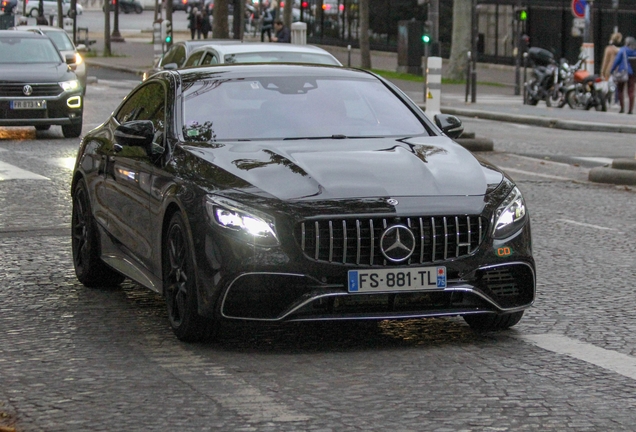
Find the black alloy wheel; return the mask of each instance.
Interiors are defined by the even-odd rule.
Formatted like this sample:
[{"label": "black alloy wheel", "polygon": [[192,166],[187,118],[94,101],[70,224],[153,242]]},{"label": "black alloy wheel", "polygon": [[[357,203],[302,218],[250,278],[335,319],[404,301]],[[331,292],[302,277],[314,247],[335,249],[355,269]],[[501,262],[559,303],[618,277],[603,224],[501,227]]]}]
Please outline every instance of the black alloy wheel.
[{"label": "black alloy wheel", "polygon": [[73,262],[77,278],[84,285],[88,287],[115,286],[123,282],[124,276],[108,267],[100,258],[100,249],[96,224],[91,211],[88,193],[85,181],[82,179],[77,182],[73,194],[73,204],[71,225],[72,237],[72,250]]},{"label": "black alloy wheel", "polygon": [[478,331],[495,331],[507,329],[517,324],[521,319],[524,313],[524,311],[510,313],[497,315],[498,314],[484,314],[464,315],[463,318],[472,329]]},{"label": "black alloy wheel", "polygon": [[194,270],[194,264],[191,252],[191,246],[182,215],[177,212],[172,216],[164,239],[163,258],[164,289],[169,319],[173,331],[179,340],[187,342],[194,342],[209,339],[212,335],[213,321],[198,315],[197,305],[196,284]]}]

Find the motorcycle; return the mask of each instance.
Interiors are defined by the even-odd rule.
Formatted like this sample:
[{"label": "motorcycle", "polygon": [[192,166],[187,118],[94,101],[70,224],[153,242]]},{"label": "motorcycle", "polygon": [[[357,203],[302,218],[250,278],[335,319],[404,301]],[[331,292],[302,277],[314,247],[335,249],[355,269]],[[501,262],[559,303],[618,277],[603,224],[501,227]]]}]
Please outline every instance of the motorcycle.
[{"label": "motorcycle", "polygon": [[565,97],[570,108],[575,109],[587,110],[594,108],[598,111],[607,111],[607,102],[612,99],[610,84],[604,81],[597,75],[590,74],[587,70],[576,70],[573,74],[573,83],[568,86]]},{"label": "motorcycle", "polygon": [[567,76],[567,62],[561,61],[558,65],[552,53],[542,48],[533,47],[528,49],[528,57],[532,63],[533,67],[531,80],[525,83],[525,103],[529,105],[537,105],[539,101],[544,101],[548,107],[555,106],[559,108],[563,107],[566,103],[564,81]]}]

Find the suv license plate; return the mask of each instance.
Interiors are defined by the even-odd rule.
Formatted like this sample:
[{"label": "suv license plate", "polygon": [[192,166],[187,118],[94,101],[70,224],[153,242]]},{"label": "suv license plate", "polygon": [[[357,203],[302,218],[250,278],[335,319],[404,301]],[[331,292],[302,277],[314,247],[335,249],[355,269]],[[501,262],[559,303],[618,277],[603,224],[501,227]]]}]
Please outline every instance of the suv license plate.
[{"label": "suv license plate", "polygon": [[443,289],[447,287],[446,274],[446,269],[443,265],[438,267],[425,267],[394,269],[352,270],[348,272],[348,291],[353,293],[364,292],[377,292],[410,291],[438,289]]},{"label": "suv license plate", "polygon": [[10,108],[15,110],[30,109],[46,109],[47,107],[46,100],[15,100],[10,102]]}]

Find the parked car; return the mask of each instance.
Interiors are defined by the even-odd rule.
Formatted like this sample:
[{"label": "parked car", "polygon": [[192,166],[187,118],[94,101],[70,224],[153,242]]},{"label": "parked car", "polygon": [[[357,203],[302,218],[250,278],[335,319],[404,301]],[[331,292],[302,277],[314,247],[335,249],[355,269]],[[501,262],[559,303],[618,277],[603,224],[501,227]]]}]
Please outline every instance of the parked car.
[{"label": "parked car", "polygon": [[[189,55],[183,67],[229,63],[304,63],[343,66],[333,55],[321,48],[309,45],[275,44],[265,44],[257,42],[243,42],[237,41],[233,43],[213,43],[194,49]],[[165,64],[164,69],[176,68],[176,64]]]},{"label": "parked car", "polygon": [[172,0],[172,5],[173,11],[180,11],[178,10],[185,11],[187,14],[192,8],[197,7],[197,9],[201,10],[202,0]]},{"label": "parked car", "polygon": [[[146,79],[150,76],[164,69],[164,65],[171,64],[170,68],[179,68],[183,66],[190,52],[196,48],[210,43],[214,40],[187,40],[174,43],[171,48],[156,61],[152,68],[143,73],[142,80]],[[236,43],[232,40],[221,40],[217,43]]]},{"label": "parked car", "polygon": [[22,25],[20,26],[13,27],[14,30],[27,31],[32,31],[40,33],[49,37],[64,57],[67,55],[73,55],[75,60],[71,65],[73,67],[82,87],[83,94],[85,94],[86,89],[87,75],[86,66],[84,61],[80,52],[85,52],[87,49],[85,45],[81,44],[76,47],[69,36],[66,31],[58,27],[48,26],[38,26]]},{"label": "parked car", "polygon": [[460,315],[475,329],[498,330],[515,325],[535,299],[535,265],[532,255],[529,213],[520,190],[508,176],[451,140],[464,130],[456,117],[438,114],[433,122],[393,84],[369,72],[332,66],[276,64],[239,64],[163,71],[149,78],[132,91],[108,119],[82,139],[72,179],[72,253],[77,279],[88,287],[117,285],[125,276],[165,297],[170,325],[178,339],[192,341],[210,337],[223,319],[272,322],[355,319],[392,319]]},{"label": "parked car", "polygon": [[69,53],[64,59],[49,37],[30,31],[0,30],[0,126],[34,126],[38,130],[47,130],[52,125],[61,125],[65,138],[78,137],[82,131],[83,106],[82,87],[75,73],[71,70],[70,65],[75,61],[75,57]]},{"label": "parked car", "polygon": [[[119,0],[119,5],[120,11],[124,13],[124,14],[128,14],[134,12],[140,15],[143,11],[143,6],[139,0]],[[116,0],[111,0],[110,12],[115,10],[116,4]],[[102,9],[104,10],[104,6]]]},{"label": "parked car", "polygon": [[[57,15],[58,11],[57,0],[42,0],[44,13],[44,17],[48,17],[52,15]],[[32,17],[39,17],[39,0],[26,0],[26,15]],[[64,16],[68,16],[71,6],[70,0],[62,0],[62,8]],[[76,11],[79,16],[83,13],[83,6],[78,2],[76,7]],[[19,11],[23,11],[22,0],[18,0],[18,4],[17,7]]]}]

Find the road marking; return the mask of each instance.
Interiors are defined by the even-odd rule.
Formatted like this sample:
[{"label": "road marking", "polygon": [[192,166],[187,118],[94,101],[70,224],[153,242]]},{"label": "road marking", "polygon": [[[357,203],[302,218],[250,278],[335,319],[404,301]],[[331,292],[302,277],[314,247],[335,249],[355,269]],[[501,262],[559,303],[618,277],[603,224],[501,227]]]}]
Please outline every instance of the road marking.
[{"label": "road marking", "polygon": [[576,340],[562,335],[554,334],[541,334],[539,335],[524,335],[514,336],[516,338],[532,344],[543,349],[575,358],[614,372],[629,378],[636,380],[636,358],[628,355],[598,347],[594,345]]},{"label": "road marking", "polygon": [[600,157],[573,157],[573,159],[581,160],[583,161],[594,162],[602,164],[607,165],[611,164],[614,160],[610,158]]},{"label": "road marking", "polygon": [[565,222],[568,223],[581,226],[602,230],[608,230],[617,231],[617,229],[608,227],[601,226],[590,224],[579,222],[567,219],[557,219],[557,221]]},{"label": "road marking", "polygon": [[49,180],[48,178],[17,167],[4,162],[0,162],[0,181],[19,179]]},{"label": "road marking", "polygon": [[544,174],[522,170],[517,169],[508,167],[501,167],[504,171],[514,173],[533,176],[538,177],[551,179],[555,180],[572,181],[575,179],[560,176]]}]

